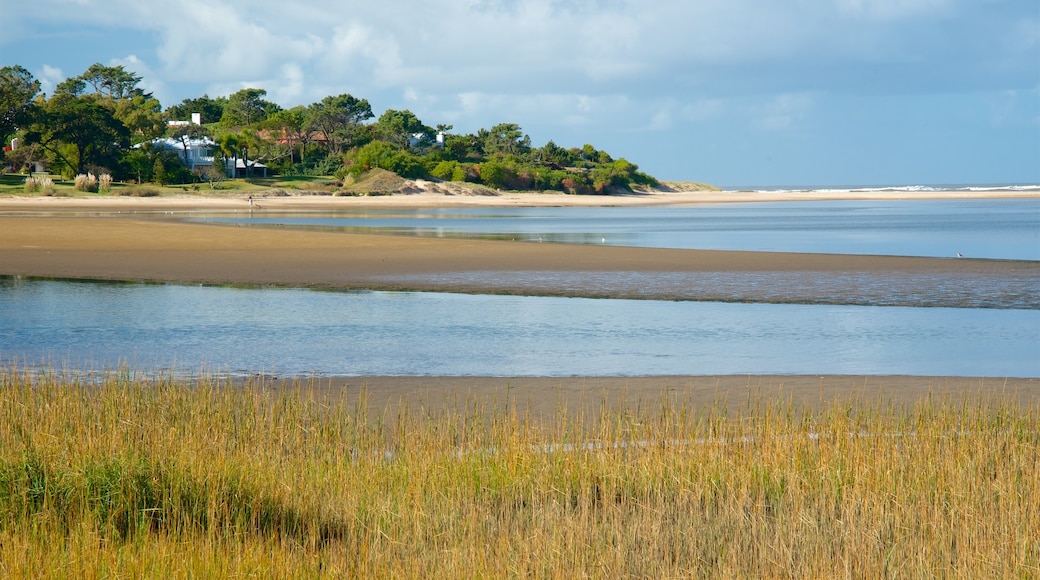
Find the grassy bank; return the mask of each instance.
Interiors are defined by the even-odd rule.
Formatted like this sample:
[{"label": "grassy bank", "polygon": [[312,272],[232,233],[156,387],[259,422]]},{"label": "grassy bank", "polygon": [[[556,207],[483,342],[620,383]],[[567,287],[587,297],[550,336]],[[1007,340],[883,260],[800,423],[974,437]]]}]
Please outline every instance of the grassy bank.
[{"label": "grassy bank", "polygon": [[738,412],[676,404],[649,408],[633,401],[596,417],[575,418],[563,408],[554,419],[527,415],[522,406],[490,408],[473,399],[434,413],[419,403],[382,416],[316,383],[280,389],[257,383],[237,385],[206,379],[191,382],[135,378],[130,372],[88,383],[67,376],[35,376],[0,368],[0,577],[223,576],[227,575],[410,577],[542,576],[899,576],[1026,577],[1040,575],[1040,439],[1037,406],[1024,408],[999,400],[923,400],[909,408],[878,401],[836,402],[823,410],[807,411],[776,401],[751,401]]},{"label": "grassy bank", "polygon": [[225,197],[264,193],[273,194],[291,192],[299,194],[331,195],[338,190],[334,177],[294,176],[256,177],[230,179],[212,183],[204,182],[189,184],[163,184],[148,183],[140,184],[116,182],[112,184],[110,190],[98,193],[76,190],[74,180],[64,180],[59,176],[52,176],[52,183],[46,191],[27,192],[25,186],[26,175],[5,173],[0,175],[0,195],[18,197],[83,197],[92,198],[109,196],[122,197],[142,197],[147,198],[192,195],[203,197]]}]

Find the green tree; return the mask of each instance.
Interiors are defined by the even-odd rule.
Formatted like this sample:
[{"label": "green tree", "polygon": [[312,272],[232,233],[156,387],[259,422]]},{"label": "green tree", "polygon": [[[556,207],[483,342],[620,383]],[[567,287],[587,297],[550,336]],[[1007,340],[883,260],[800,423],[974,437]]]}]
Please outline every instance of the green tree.
[{"label": "green tree", "polygon": [[536,151],[537,156],[540,163],[546,165],[554,165],[563,167],[572,166],[574,160],[572,154],[565,149],[560,147],[550,140],[546,145]]},{"label": "green tree", "polygon": [[530,136],[524,135],[519,125],[512,123],[503,123],[494,126],[488,131],[481,130],[478,134],[482,139],[484,152],[488,155],[509,155],[520,156],[529,152],[531,148]]},{"label": "green tree", "polygon": [[199,113],[203,124],[215,123],[221,120],[228,101],[226,97],[209,98],[205,93],[203,96],[195,99],[184,99],[181,103],[169,107],[164,111],[164,115],[167,120],[178,121],[189,121],[192,113]]},{"label": "green tree", "polygon": [[152,96],[145,92],[138,86],[142,78],[134,73],[126,70],[123,66],[108,67],[96,62],[88,68],[79,78],[85,85],[87,89],[93,89],[93,94],[102,97],[106,97],[116,101],[131,98],[135,96]]},{"label": "green tree", "polygon": [[[90,96],[75,97],[65,94],[59,94],[47,101],[43,108],[43,112],[25,135],[27,143],[39,143],[67,166],[74,169],[77,174],[85,173],[88,167],[101,167],[112,168],[118,165],[120,155],[129,145],[129,131],[123,123],[116,119],[111,110]],[[70,159],[61,145],[69,145],[74,152],[75,159]]]},{"label": "green tree", "polygon": [[264,121],[272,114],[281,109],[278,105],[264,99],[267,93],[265,89],[247,88],[236,92],[228,97],[228,101],[224,108],[220,123],[228,128],[237,127],[248,127]]},{"label": "green tree", "polygon": [[308,106],[308,117],[305,129],[309,131],[314,131],[320,134],[330,154],[339,155],[348,148],[356,145],[360,124],[374,117],[370,105],[366,99],[358,99],[348,94],[343,94],[336,96],[328,96],[321,101]]},{"label": "green tree", "polygon": [[484,157],[483,140],[477,135],[467,134],[465,135],[450,135],[446,137],[444,146],[443,155],[446,159],[462,162],[479,160]]},{"label": "green tree", "polygon": [[40,91],[40,84],[29,71],[22,67],[17,65],[0,68],[0,140],[6,143],[8,138],[20,128],[30,122],[35,110],[34,100]]},{"label": "green tree", "polygon": [[152,169],[152,182],[162,185],[168,181],[166,175],[165,167],[160,156],[156,156]]},{"label": "green tree", "polygon": [[496,160],[489,160],[480,164],[478,169],[481,183],[497,189],[505,189],[516,177],[515,173],[503,162]]},{"label": "green tree", "polygon": [[139,143],[152,140],[161,135],[166,128],[161,112],[161,105],[158,100],[148,94],[136,94],[113,102],[113,115],[124,124],[130,133],[133,143]]},{"label": "green tree", "polygon": [[393,165],[393,158],[397,150],[390,144],[383,141],[376,140],[371,142],[356,150],[348,154],[349,162],[349,173],[353,175],[358,175],[377,167],[387,169]]},{"label": "green tree", "polygon": [[143,183],[151,180],[156,154],[155,150],[148,144],[144,144],[128,151],[122,158],[121,163],[125,174],[139,183]]},{"label": "green tree", "polygon": [[[277,139],[287,148],[291,163],[302,161],[305,147],[311,142],[310,131],[306,130],[307,116],[307,110],[302,106],[297,106],[290,109],[278,111],[268,119],[268,128],[276,133]],[[295,154],[298,147],[299,155]]]},{"label": "green tree", "polygon": [[[238,134],[234,133],[227,133],[218,137],[216,141],[218,148],[216,152],[226,165],[231,160],[233,169],[232,176],[237,172],[237,163],[240,152],[240,144]],[[215,163],[218,156],[215,154]]]},{"label": "green tree", "polygon": [[409,110],[399,110],[388,109],[379,118],[376,123],[376,129],[378,137],[402,149],[409,149],[414,140],[418,148],[432,144],[435,136],[435,130],[425,125]]}]

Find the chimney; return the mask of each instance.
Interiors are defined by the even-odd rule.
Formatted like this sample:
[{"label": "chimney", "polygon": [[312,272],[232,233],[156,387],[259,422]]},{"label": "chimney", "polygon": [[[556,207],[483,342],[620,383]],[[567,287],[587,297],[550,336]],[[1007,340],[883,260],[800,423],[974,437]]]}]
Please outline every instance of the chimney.
[{"label": "chimney", "polygon": [[191,120],[192,124],[199,125],[201,125],[201,113],[192,113],[191,116]]}]

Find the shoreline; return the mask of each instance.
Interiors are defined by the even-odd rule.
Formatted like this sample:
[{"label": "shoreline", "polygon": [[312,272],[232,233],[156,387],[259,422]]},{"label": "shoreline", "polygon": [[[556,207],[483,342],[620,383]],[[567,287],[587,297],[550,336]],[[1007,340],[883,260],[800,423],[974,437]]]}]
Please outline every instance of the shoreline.
[{"label": "shoreline", "polygon": [[728,191],[724,190],[664,191],[618,195],[573,195],[558,193],[520,192],[499,192],[495,195],[466,194],[463,188],[456,194],[426,191],[372,196],[343,196],[300,194],[272,194],[268,192],[231,192],[150,197],[126,197],[111,195],[86,195],[74,197],[24,196],[0,196],[0,213],[15,211],[90,210],[236,210],[249,209],[248,198],[252,195],[260,209],[322,210],[346,207],[390,207],[413,208],[436,207],[558,207],[693,206],[706,204],[821,201],[1003,199],[1040,198],[1040,191],[1007,189],[918,191],[892,190],[828,190]]}]

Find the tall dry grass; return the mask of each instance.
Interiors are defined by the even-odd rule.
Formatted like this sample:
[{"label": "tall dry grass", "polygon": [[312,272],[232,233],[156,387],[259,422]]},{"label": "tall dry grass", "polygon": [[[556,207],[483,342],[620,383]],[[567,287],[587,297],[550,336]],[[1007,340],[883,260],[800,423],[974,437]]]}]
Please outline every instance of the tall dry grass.
[{"label": "tall dry grass", "polygon": [[87,174],[79,174],[74,177],[74,189],[78,191],[87,192],[98,192],[98,178],[92,173],[88,172]]},{"label": "tall dry grass", "polygon": [[42,193],[46,195],[53,195],[55,190],[53,179],[49,177],[34,177],[30,176],[25,179],[25,184],[24,189],[26,193]]},{"label": "tall dry grass", "polygon": [[908,409],[877,402],[836,403],[823,411],[802,410],[777,401],[755,401],[738,413],[673,404],[620,406],[597,417],[575,418],[563,408],[552,421],[530,416],[518,407],[490,408],[471,400],[443,413],[405,407],[384,415],[311,382],[280,390],[257,382],[238,385],[204,377],[196,380],[144,379],[126,371],[97,380],[0,368],[0,577],[260,576],[465,577],[494,576],[589,577],[761,576],[772,577],[1036,577],[1040,572],[1040,440],[1037,407],[1023,408],[997,400],[923,400]]}]

